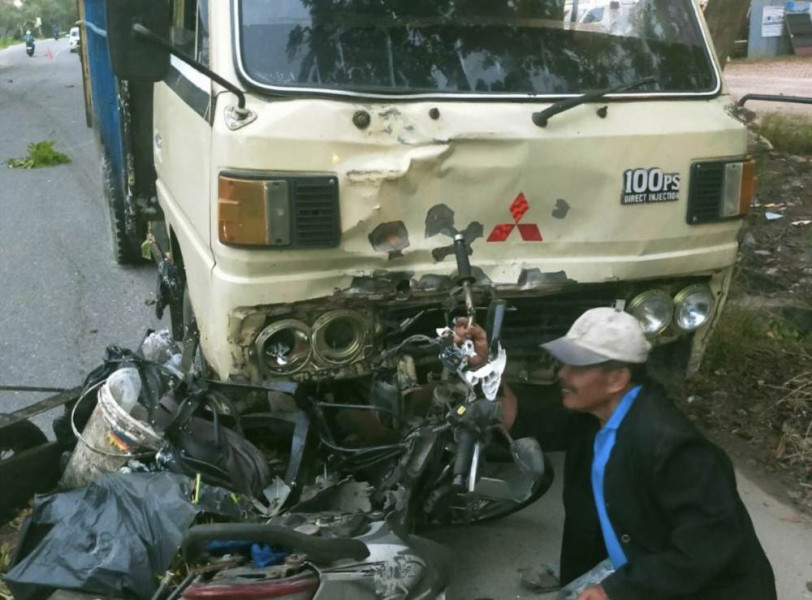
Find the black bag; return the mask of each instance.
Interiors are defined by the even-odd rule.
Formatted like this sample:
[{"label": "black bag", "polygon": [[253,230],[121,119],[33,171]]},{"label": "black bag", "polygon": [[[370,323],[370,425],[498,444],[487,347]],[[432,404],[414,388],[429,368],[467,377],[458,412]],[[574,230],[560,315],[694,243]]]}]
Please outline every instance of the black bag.
[{"label": "black bag", "polygon": [[[193,477],[200,473],[202,480],[207,483],[259,498],[270,482],[270,472],[267,461],[260,451],[242,435],[238,414],[230,400],[222,394],[208,390],[198,390],[191,393],[181,403],[177,402],[175,391],[170,391],[162,397],[154,414],[154,424],[171,444],[170,451],[172,458],[170,465],[171,470]],[[232,421],[234,429],[224,426],[223,421]],[[207,414],[205,407],[210,409]]]}]

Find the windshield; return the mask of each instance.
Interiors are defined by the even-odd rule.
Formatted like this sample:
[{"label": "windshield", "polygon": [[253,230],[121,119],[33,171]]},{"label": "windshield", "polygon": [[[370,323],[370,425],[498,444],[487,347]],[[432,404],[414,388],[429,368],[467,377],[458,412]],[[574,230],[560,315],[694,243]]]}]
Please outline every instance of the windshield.
[{"label": "windshield", "polygon": [[502,95],[566,95],[613,87],[652,76],[655,82],[634,93],[715,93],[718,82],[692,0],[616,0],[612,1],[562,0],[238,0],[240,64],[248,79],[259,86],[305,88],[379,95],[497,94]]}]

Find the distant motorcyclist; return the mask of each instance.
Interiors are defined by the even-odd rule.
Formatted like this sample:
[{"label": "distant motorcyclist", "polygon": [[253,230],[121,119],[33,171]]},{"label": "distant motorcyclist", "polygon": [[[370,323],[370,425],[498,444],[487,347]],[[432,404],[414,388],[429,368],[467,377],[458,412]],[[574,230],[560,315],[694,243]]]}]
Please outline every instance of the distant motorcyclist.
[{"label": "distant motorcyclist", "polygon": [[35,47],[35,39],[30,30],[27,30],[25,36],[23,37],[26,47],[26,52],[29,57],[33,56]]}]

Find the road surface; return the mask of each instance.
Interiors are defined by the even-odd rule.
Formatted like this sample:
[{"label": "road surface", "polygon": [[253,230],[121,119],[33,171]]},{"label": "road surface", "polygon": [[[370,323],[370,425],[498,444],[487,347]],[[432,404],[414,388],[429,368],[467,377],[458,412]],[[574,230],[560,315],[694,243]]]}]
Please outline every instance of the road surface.
[{"label": "road surface", "polygon": [[[91,132],[85,127],[78,56],[66,51],[67,40],[38,42],[36,57],[29,59],[20,45],[0,53],[0,161],[25,155],[27,143],[55,139],[57,149],[70,155],[72,164],[29,172],[0,167],[0,280],[3,286],[0,319],[0,384],[71,386],[77,384],[88,370],[99,363],[105,346],[112,343],[135,347],[147,327],[157,327],[152,308],[144,303],[154,295],[154,274],[151,267],[122,269],[113,264],[109,250],[99,174],[100,168]],[[434,532],[432,537],[450,546],[456,565],[449,600],[495,599],[502,600],[542,598],[520,588],[518,569],[557,561],[563,516],[560,477],[550,492],[534,506],[501,521],[476,527],[447,529]],[[812,528],[798,513],[765,494],[756,484],[740,475],[740,489],[777,574],[780,600],[811,600],[805,583],[812,580]],[[2,410],[11,410],[35,399],[32,395],[0,393]],[[561,456],[553,456],[557,472],[561,473]]]},{"label": "road surface", "polygon": [[[100,183],[100,167],[93,134],[85,125],[79,56],[69,52],[67,38],[37,41],[35,57],[29,58],[20,44],[0,52],[0,222],[0,279],[2,283],[0,321],[0,385],[71,387],[78,385],[88,371],[101,362],[106,344],[136,347],[147,327],[155,327],[154,308],[144,303],[154,296],[155,276],[151,267],[121,269],[114,264],[109,246],[108,230]],[[28,143],[54,139],[56,149],[69,155],[71,164],[34,170],[6,169],[6,160],[26,156]],[[0,410],[8,412],[40,397],[34,394],[0,392]],[[36,421],[50,434],[47,415]]]}]

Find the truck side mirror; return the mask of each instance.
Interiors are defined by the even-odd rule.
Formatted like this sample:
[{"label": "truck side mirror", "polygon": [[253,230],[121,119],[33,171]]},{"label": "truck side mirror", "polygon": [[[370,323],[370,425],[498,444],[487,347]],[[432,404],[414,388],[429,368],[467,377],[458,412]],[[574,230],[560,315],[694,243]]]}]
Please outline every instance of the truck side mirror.
[{"label": "truck side mirror", "polygon": [[134,32],[133,25],[140,24],[158,37],[168,40],[170,32],[170,13],[168,0],[106,0],[106,22],[107,40],[113,71],[120,79],[137,81],[156,82],[165,79],[169,69],[169,51],[145,37]]}]

